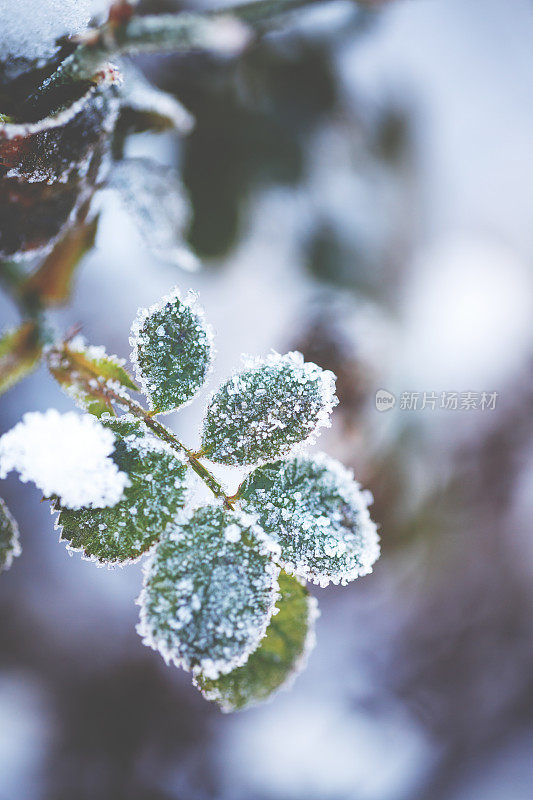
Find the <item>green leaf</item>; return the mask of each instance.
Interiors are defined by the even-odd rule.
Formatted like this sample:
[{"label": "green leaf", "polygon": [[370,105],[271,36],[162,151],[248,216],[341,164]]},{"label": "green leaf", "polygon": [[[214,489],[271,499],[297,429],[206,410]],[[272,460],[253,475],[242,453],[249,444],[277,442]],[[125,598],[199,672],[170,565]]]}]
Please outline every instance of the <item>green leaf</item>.
[{"label": "green leaf", "polygon": [[37,326],[32,322],[26,322],[16,329],[8,331],[0,338],[0,395],[36,368],[40,359],[42,347]]},{"label": "green leaf", "polygon": [[160,651],[165,659],[196,673],[200,670],[206,677],[215,678],[243,664],[264,635],[273,610],[276,596],[278,571],[263,543],[254,537],[250,528],[235,514],[214,506],[198,508],[192,515],[183,515],[167,532],[157,547],[146,568],[143,592],[138,601],[141,608],[141,621],[137,629],[146,644]]},{"label": "green leaf", "polygon": [[194,681],[207,699],[216,701],[224,712],[243,710],[262,702],[282,687],[286,688],[304,667],[309,653],[315,642],[314,622],[318,613],[316,601],[299,581],[282,571],[279,576],[279,585],[281,596],[276,605],[279,611],[273,615],[264,638],[245,664],[229,673],[214,680],[199,674]]},{"label": "green leaf", "polygon": [[279,547],[279,563],[289,572],[323,586],[330,582],[344,584],[358,577],[369,573],[379,554],[379,539],[376,528],[368,513],[369,493],[363,492],[353,478],[353,474],[338,462],[320,453],[313,457],[299,457],[266,465],[257,469],[248,476],[239,489],[238,497],[244,510],[256,515],[258,523]]},{"label": "green leaf", "polygon": [[190,402],[204,384],[211,368],[214,355],[211,329],[204,320],[203,311],[196,306],[196,295],[190,292],[183,300],[176,288],[172,293],[148,309],[140,310],[132,328],[130,342],[133,348],[132,357],[138,379],[149,400],[152,413],[167,413]]},{"label": "green leaf", "polygon": [[19,538],[19,532],[17,523],[9,511],[4,501],[0,497],[0,572],[10,569],[13,559],[21,554],[21,548]]},{"label": "green leaf", "polygon": [[112,457],[120,469],[128,475],[131,485],[125,489],[123,499],[113,507],[72,509],[61,507],[56,503],[55,510],[60,511],[56,526],[62,527],[60,539],[69,543],[70,549],[83,551],[84,555],[105,564],[121,564],[131,562],[137,559],[159,540],[168,524],[183,505],[186,491],[185,479],[187,467],[167,446],[151,435],[141,422],[129,415],[118,419],[106,418],[101,420],[102,424],[111,429],[116,435],[116,448]]},{"label": "green leaf", "polygon": [[120,392],[122,388],[138,392],[139,388],[124,368],[125,361],[115,356],[107,355],[103,347],[86,345],[82,337],[78,336],[70,342],[61,344],[48,351],[47,358],[48,366],[51,373],[68,395],[73,398],[77,405],[99,418],[105,413],[114,414],[113,406],[103,390],[110,386]]},{"label": "green leaf", "polygon": [[228,465],[243,465],[272,460],[291,451],[296,444],[312,441],[319,428],[330,424],[330,413],[338,401],[335,395],[335,376],[312,363],[305,363],[301,354],[294,352],[284,355],[272,354],[265,359],[251,359],[246,362],[243,370],[235,374],[214,393],[207,410],[202,433],[202,452],[208,459]]}]

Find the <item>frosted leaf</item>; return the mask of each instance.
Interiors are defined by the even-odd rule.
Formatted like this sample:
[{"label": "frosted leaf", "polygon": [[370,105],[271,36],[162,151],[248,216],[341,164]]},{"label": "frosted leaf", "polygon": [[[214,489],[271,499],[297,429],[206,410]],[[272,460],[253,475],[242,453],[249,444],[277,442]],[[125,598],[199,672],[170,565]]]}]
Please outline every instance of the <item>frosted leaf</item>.
[{"label": "frosted leaf", "polygon": [[[276,597],[278,571],[260,541],[253,536],[250,527],[236,515],[213,505],[197,509],[191,516],[182,516],[166,533],[146,567],[143,591],[139,599],[141,618],[138,630],[145,644],[160,651],[165,659],[196,673],[200,670],[206,677],[214,678],[243,664],[264,635],[273,610]],[[227,529],[240,528],[241,535],[237,541],[234,535],[226,536]]]},{"label": "frosted leaf", "polygon": [[200,674],[196,677],[194,682],[208,700],[217,701],[224,713],[249,708],[269,698],[280,688],[287,688],[298,674],[304,669],[308,655],[315,643],[314,623],[318,613],[317,602],[297,579],[281,571],[279,577],[279,586],[281,597],[276,604],[279,611],[272,616],[265,636],[258,647],[250,656],[244,665],[217,679],[209,679]]},{"label": "frosted leaf", "polygon": [[147,309],[140,309],[132,327],[130,342],[133,348],[132,361],[136,369],[136,376],[149,399],[151,410],[155,413],[167,413],[191,401],[206,381],[214,359],[213,336],[211,328],[204,319],[203,310],[196,305],[196,295],[190,291],[185,299],[180,298],[180,290],[176,289],[158,303]]},{"label": "frosted leaf", "polygon": [[177,173],[170,168],[148,159],[139,158],[123,159],[114,165],[108,184],[110,189],[115,190],[148,249],[158,258],[167,263],[173,264],[187,270],[195,270],[199,263],[186,244],[185,236],[190,220],[190,205],[181,182]]},{"label": "frosted leaf", "polygon": [[257,469],[248,476],[240,487],[238,495],[244,510],[254,513],[263,530],[281,547],[280,563],[288,571],[323,586],[330,582],[343,584],[370,572],[379,555],[379,539],[376,528],[368,513],[369,493],[361,491],[351,472],[338,462],[320,453],[313,457],[299,457],[266,465]]},{"label": "frosted leaf", "polygon": [[21,554],[21,548],[19,538],[19,532],[17,523],[9,511],[4,501],[0,497],[0,572],[10,569],[13,559]]},{"label": "frosted leaf", "polygon": [[0,394],[3,393],[37,367],[40,359],[42,347],[39,341],[39,337],[36,325],[32,322],[26,322],[16,329],[10,330],[3,334],[0,340]]},{"label": "frosted leaf", "polygon": [[111,508],[101,509],[84,508],[77,510],[63,509],[58,505],[53,509],[60,512],[56,527],[62,527],[60,540],[69,542],[71,549],[83,551],[85,555],[102,563],[115,564],[130,562],[138,558],[152,546],[161,536],[166,527],[184,503],[186,491],[186,464],[162,442],[151,435],[141,422],[128,415],[117,419],[111,418],[104,419],[102,424],[116,435],[116,442],[113,458],[118,468],[128,475],[131,484],[125,489],[123,500]]},{"label": "frosted leaf", "polygon": [[194,128],[194,118],[184,107],[180,102],[171,95],[158,89],[146,79],[141,71],[128,61],[121,61],[120,70],[124,78],[119,90],[122,112],[133,118],[127,121],[133,125],[135,131],[140,131],[148,129],[163,130],[172,127],[184,134],[188,133]]},{"label": "frosted leaf", "polygon": [[138,387],[124,368],[125,360],[113,355],[107,355],[104,347],[87,345],[80,335],[67,344],[51,348],[47,354],[48,368],[61,387],[81,408],[98,417],[105,413],[114,414],[113,405],[101,390],[106,387],[111,388],[120,395],[124,389],[138,391]]},{"label": "frosted leaf", "polygon": [[202,437],[202,449],[208,459],[230,465],[243,465],[272,460],[291,451],[297,443],[312,442],[320,426],[329,426],[331,411],[338,401],[335,395],[335,376],[312,363],[304,361],[300,353],[292,352],[285,355],[274,353],[263,359],[247,359],[244,368],[229,379],[215,392],[210,401],[204,422]]},{"label": "frosted leaf", "polygon": [[3,0],[0,4],[0,61],[4,61],[11,57],[30,59],[46,58],[54,53],[56,40],[61,36],[70,35],[83,31],[87,26],[91,17],[109,8],[110,0],[38,0],[38,2],[29,2],[25,0]]},{"label": "frosted leaf", "polygon": [[46,497],[57,495],[65,506],[76,508],[83,506],[99,507],[112,506],[118,502],[129,482],[127,476],[110,457],[115,447],[115,438],[111,430],[104,428],[94,417],[73,412],[61,414],[54,409],[50,409],[44,413],[36,412],[26,413],[18,424],[0,438],[0,479],[12,470],[18,470],[21,482],[33,481],[43,492]]}]

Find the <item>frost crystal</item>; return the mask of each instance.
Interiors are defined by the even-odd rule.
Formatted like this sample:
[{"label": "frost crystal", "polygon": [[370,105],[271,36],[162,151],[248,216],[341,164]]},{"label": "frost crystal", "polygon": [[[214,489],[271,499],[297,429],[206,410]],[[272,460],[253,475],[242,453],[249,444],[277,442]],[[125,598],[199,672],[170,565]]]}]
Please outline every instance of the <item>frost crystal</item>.
[{"label": "frost crystal", "polygon": [[338,401],[335,395],[335,377],[332,372],[323,370],[315,364],[305,361],[300,353],[292,352],[285,355],[271,354],[265,359],[246,359],[243,370],[235,374],[215,392],[207,409],[202,436],[202,449],[208,459],[230,465],[243,465],[272,460],[291,451],[297,443],[312,442],[320,427],[329,425],[331,411]]},{"label": "frost crystal", "polygon": [[[278,569],[272,564],[268,553],[238,516],[215,506],[198,508],[191,516],[183,516],[167,532],[157,547],[145,571],[144,589],[138,601],[141,607],[141,621],[137,629],[145,644],[159,650],[165,659],[196,673],[200,671],[208,678],[215,678],[243,664],[258,645],[264,635],[273,610],[276,597]],[[236,526],[241,531],[239,539],[234,535]]]},{"label": "frost crystal", "polygon": [[130,563],[137,559],[159,539],[168,524],[183,505],[186,493],[186,466],[179,456],[160,440],[152,436],[141,422],[130,415],[117,419],[104,417],[102,423],[115,434],[116,442],[113,458],[117,466],[128,475],[130,483],[119,503],[108,509],[83,508],[78,510],[55,508],[61,512],[56,525],[62,529],[61,540],[69,542],[71,549],[83,551],[86,556],[108,565]]},{"label": "frost crystal", "polygon": [[202,310],[196,304],[197,296],[190,291],[185,299],[181,298],[179,290],[175,290],[150,308],[140,310],[132,328],[130,342],[133,348],[131,359],[136,369],[136,375],[150,401],[151,410],[156,413],[167,413],[190,402],[206,381],[214,359],[213,336],[211,328],[205,321]]},{"label": "frost crystal", "polygon": [[287,571],[324,586],[330,582],[343,584],[370,572],[379,554],[379,539],[376,528],[368,513],[369,493],[362,492],[351,472],[338,462],[320,453],[314,457],[299,457],[266,465],[257,469],[246,478],[239,490],[239,498],[245,510],[256,514],[258,522],[264,530],[281,548],[280,562]]},{"label": "frost crystal", "polygon": [[281,688],[288,688],[298,673],[304,669],[309,654],[315,643],[314,623],[318,613],[317,602],[300,582],[282,571],[279,576],[279,587],[281,596],[277,603],[278,612],[273,615],[265,636],[258,647],[250,656],[246,664],[215,680],[199,675],[195,678],[195,683],[207,699],[216,701],[224,712],[243,710],[264,701]]},{"label": "frost crystal", "polygon": [[62,504],[71,508],[113,506],[119,501],[129,483],[127,475],[121,471],[110,457],[115,447],[115,438],[112,432],[104,428],[94,417],[70,412],[61,415],[53,408],[44,413],[32,412],[24,414],[22,421],[0,438],[0,479],[13,469],[18,471],[22,482],[33,481],[47,497],[57,495]]},{"label": "frost crystal", "polygon": [[10,57],[31,59],[44,58],[54,53],[56,40],[62,36],[78,33],[87,27],[91,17],[109,7],[111,0],[38,0],[38,2],[29,2],[25,0],[3,0],[0,4],[0,62]]},{"label": "frost crystal", "polygon": [[4,501],[0,498],[0,572],[9,569],[12,563],[13,559],[21,554],[21,548],[19,538],[19,532],[17,524],[6,505]]}]

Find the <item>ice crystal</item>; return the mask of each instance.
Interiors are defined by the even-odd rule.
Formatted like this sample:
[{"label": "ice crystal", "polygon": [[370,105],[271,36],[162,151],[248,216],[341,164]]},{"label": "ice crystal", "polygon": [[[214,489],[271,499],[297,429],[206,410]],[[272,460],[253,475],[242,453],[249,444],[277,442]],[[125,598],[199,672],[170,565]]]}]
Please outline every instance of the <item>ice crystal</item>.
[{"label": "ice crystal", "polygon": [[12,470],[18,470],[22,482],[33,481],[47,497],[57,495],[63,505],[74,509],[89,506],[94,508],[112,506],[120,500],[129,481],[127,476],[110,457],[115,447],[115,438],[111,430],[104,428],[94,417],[73,412],[61,414],[53,408],[44,413],[36,412],[26,413],[18,424],[0,438],[0,479]]},{"label": "ice crystal", "polygon": [[132,361],[135,366],[137,377],[149,399],[152,411],[156,413],[170,412],[191,401],[206,381],[213,362],[214,355],[212,330],[204,320],[203,311],[196,305],[196,295],[190,291],[184,300],[176,289],[150,308],[139,310],[137,318],[133,323],[130,341],[133,348]]},{"label": "ice crystal", "polygon": [[379,555],[379,539],[376,528],[368,513],[369,493],[361,491],[351,472],[338,462],[320,453],[313,457],[299,457],[266,465],[257,469],[246,478],[239,490],[239,496],[244,509],[255,514],[260,525],[281,548],[280,562],[287,571],[324,586],[330,582],[343,584],[369,572]]},{"label": "ice crystal", "polygon": [[77,405],[95,416],[100,417],[105,413],[115,414],[110,400],[101,390],[105,388],[112,389],[120,395],[124,389],[138,390],[138,388],[124,368],[125,360],[113,355],[108,355],[104,347],[87,345],[82,336],[76,336],[68,345],[66,351],[61,346],[51,348],[47,353],[47,361],[50,371],[67,394],[75,401]]},{"label": "ice crystal", "polygon": [[320,427],[329,425],[331,411],[338,401],[335,395],[335,377],[332,372],[323,370],[315,364],[305,361],[300,353],[292,352],[285,355],[274,353],[265,358],[247,359],[242,370],[231,377],[212,396],[205,418],[202,437],[202,448],[208,459],[230,465],[243,465],[272,460],[291,451],[296,443],[311,442]]},{"label": "ice crystal", "polygon": [[304,669],[309,654],[315,643],[314,623],[318,613],[317,602],[297,579],[281,571],[279,577],[280,598],[276,603],[278,612],[273,615],[265,636],[258,647],[250,656],[246,664],[214,680],[200,674],[195,679],[195,683],[207,699],[216,701],[224,712],[246,709],[272,697],[273,693],[282,688],[288,688],[299,672]]},{"label": "ice crystal", "polygon": [[150,434],[144,424],[129,415],[117,419],[105,417],[101,423],[116,435],[116,443],[113,458],[118,468],[128,475],[131,484],[125,489],[123,500],[111,508],[103,509],[82,508],[77,510],[54,508],[60,511],[56,527],[62,527],[61,540],[69,542],[71,549],[83,551],[86,556],[107,564],[127,563],[136,560],[158,540],[169,523],[184,503],[186,491],[186,465],[169,447]]},{"label": "ice crystal", "polygon": [[5,61],[8,57],[31,59],[45,58],[54,52],[56,40],[62,36],[78,33],[86,28],[92,16],[105,10],[110,4],[110,0],[16,0],[3,0],[0,4],[0,61]]},{"label": "ice crystal", "polygon": [[0,572],[9,569],[12,563],[13,559],[21,554],[21,546],[20,546],[18,525],[12,516],[4,501],[0,497]]},{"label": "ice crystal", "polygon": [[195,270],[199,263],[184,241],[190,218],[190,205],[179,177],[173,170],[148,159],[138,158],[131,158],[120,161],[114,166],[108,186],[117,192],[124,206],[148,249],[159,259],[187,270]]},{"label": "ice crystal", "polygon": [[[139,602],[141,609],[141,620],[138,630],[145,644],[159,650],[166,660],[213,679],[243,664],[258,645],[264,634],[273,611],[277,588],[277,572],[267,552],[240,517],[217,507],[204,506],[198,509],[190,516],[182,516],[167,532],[157,547],[146,568],[144,586]],[[235,534],[236,527],[241,532],[238,540]]]}]

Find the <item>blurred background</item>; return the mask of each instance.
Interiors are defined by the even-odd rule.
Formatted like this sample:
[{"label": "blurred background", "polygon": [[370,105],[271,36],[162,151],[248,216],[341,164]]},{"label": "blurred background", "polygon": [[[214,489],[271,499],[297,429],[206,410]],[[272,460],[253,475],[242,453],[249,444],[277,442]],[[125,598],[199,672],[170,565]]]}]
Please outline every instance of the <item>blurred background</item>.
[{"label": "blurred background", "polygon": [[[126,143],[127,155],[149,157],[180,170],[192,206],[189,242],[202,261],[202,270],[189,275],[145,252],[132,222],[111,196],[104,205],[97,241],[78,272],[71,305],[54,315],[61,329],[80,322],[87,339],[127,358],[129,326],[138,306],[150,305],[174,285],[197,290],[217,334],[216,384],[236,366],[241,353],[296,350],[337,374],[340,405],[319,447],[353,467],[357,478],[374,493],[373,517],[380,526],[383,552],[373,574],[343,588],[311,589],[319,601],[318,643],[302,676],[268,704],[240,714],[223,715],[193,688],[189,677],[143,647],[135,631],[141,564],[108,572],[67,553],[38,491],[10,477],[1,492],[20,524],[24,554],[0,580],[0,800],[530,800],[533,795],[533,368],[533,47],[533,4],[526,0],[474,0],[392,0],[376,12],[358,13],[342,1],[304,13],[255,44],[239,59],[204,55],[143,58],[138,64],[152,80],[181,100],[197,120],[192,134],[138,134]],[[42,369],[1,399],[1,433],[16,423],[25,411],[72,405]],[[167,420],[192,447],[197,443],[202,400]],[[15,309],[4,296],[0,300],[1,323],[16,323]],[[375,404],[379,389],[393,394],[397,403],[385,412]]]}]

